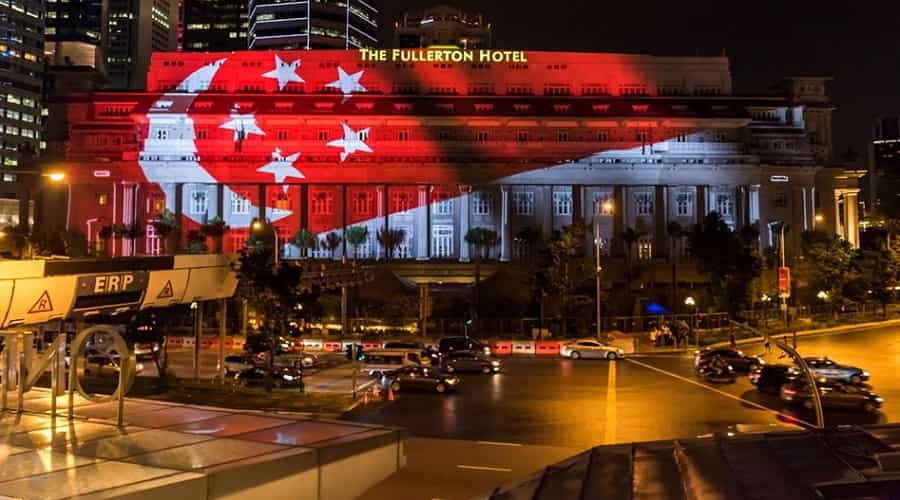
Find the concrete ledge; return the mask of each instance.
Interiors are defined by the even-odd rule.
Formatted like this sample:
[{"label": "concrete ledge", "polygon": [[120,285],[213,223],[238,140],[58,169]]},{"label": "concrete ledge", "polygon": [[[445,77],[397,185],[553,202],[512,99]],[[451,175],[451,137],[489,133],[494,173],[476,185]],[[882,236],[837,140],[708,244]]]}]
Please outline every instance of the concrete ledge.
[{"label": "concrete ledge", "polygon": [[[849,333],[860,330],[866,330],[879,327],[900,326],[900,319],[892,319],[883,321],[862,323],[851,325],[844,325],[833,327],[800,331],[796,332],[797,337],[801,337],[826,334],[836,334]],[[735,341],[737,345],[745,345],[764,342],[766,337],[753,337]],[[731,346],[729,340],[705,346],[711,348],[719,348]],[[785,332],[771,335],[771,337],[778,338],[786,336],[792,337],[794,332]]]}]

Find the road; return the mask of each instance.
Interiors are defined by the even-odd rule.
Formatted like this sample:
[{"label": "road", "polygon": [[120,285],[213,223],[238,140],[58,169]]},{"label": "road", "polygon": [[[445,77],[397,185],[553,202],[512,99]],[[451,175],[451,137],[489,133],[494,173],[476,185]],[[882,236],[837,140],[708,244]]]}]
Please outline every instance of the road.
[{"label": "road", "polygon": [[[760,395],[743,375],[734,384],[714,385],[703,382],[694,371],[690,354],[634,357],[614,362],[552,358],[506,358],[501,375],[464,375],[459,393],[447,395],[399,393],[359,406],[344,417],[350,420],[407,427],[413,437],[408,444],[410,462],[405,471],[370,491],[365,498],[382,498],[389,494],[396,498],[470,498],[510,479],[517,478],[585,448],[607,443],[695,437],[710,433],[749,429],[776,429],[781,426],[811,425],[813,414],[784,406],[776,396]],[[892,327],[841,335],[800,338],[798,347],[804,356],[827,355],[839,362],[863,367],[871,373],[873,388],[885,398],[884,410],[877,415],[826,411],[826,425],[867,424],[900,421],[900,372],[894,368],[900,357],[900,328]],[[745,352],[763,354],[763,346],[749,346]],[[769,362],[785,362],[772,353],[764,357]]]}]

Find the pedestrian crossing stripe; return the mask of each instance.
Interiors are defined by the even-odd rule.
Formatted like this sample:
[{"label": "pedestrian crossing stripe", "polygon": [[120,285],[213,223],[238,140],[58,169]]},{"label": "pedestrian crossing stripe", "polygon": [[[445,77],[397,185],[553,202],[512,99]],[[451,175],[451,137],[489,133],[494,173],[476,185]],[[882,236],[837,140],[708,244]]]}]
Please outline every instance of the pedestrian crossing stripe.
[{"label": "pedestrian crossing stripe", "polygon": [[161,299],[170,298],[174,297],[174,291],[173,286],[171,280],[167,280],[167,281],[163,288],[157,297],[157,299]]},{"label": "pedestrian crossing stripe", "polygon": [[51,312],[53,309],[52,303],[49,295],[48,290],[45,290],[34,304],[28,311],[29,314],[33,314]]}]

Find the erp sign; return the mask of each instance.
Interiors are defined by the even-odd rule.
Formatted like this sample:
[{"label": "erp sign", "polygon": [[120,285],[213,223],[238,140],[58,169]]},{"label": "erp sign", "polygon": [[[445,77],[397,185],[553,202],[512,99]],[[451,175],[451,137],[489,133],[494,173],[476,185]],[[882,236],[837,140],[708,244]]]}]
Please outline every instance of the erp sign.
[{"label": "erp sign", "polygon": [[75,311],[100,310],[113,308],[127,310],[140,303],[148,282],[149,275],[147,271],[129,271],[125,272],[106,273],[78,276],[75,304],[73,308]]}]

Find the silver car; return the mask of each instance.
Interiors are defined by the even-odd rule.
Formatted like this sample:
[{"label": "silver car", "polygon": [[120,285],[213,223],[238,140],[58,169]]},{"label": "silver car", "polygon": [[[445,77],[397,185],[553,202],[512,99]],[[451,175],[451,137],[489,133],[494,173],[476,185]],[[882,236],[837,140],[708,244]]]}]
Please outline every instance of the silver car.
[{"label": "silver car", "polygon": [[616,347],[604,344],[595,339],[586,338],[588,339],[580,339],[563,345],[560,350],[561,356],[573,359],[588,358],[606,359],[611,360],[620,359],[624,357],[624,350]]}]

